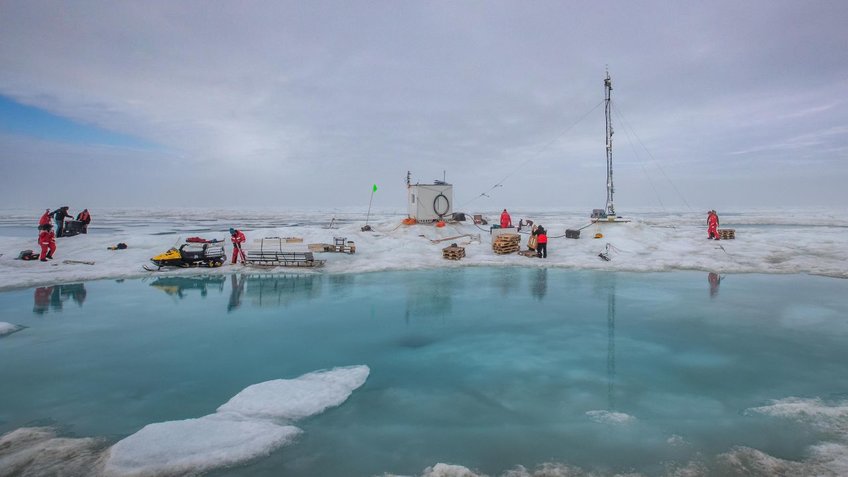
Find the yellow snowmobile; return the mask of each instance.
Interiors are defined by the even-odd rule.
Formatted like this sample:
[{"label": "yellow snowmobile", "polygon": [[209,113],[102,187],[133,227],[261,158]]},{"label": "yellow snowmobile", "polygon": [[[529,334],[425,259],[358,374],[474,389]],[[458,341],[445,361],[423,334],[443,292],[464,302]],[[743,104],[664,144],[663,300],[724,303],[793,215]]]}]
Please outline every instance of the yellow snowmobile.
[{"label": "yellow snowmobile", "polygon": [[197,267],[220,267],[227,259],[222,241],[209,241],[205,242],[188,242],[182,245],[178,248],[172,248],[165,252],[151,258],[151,262],[159,268],[155,270],[146,266],[143,267],[149,271],[155,271],[164,267],[178,267],[182,268]]}]

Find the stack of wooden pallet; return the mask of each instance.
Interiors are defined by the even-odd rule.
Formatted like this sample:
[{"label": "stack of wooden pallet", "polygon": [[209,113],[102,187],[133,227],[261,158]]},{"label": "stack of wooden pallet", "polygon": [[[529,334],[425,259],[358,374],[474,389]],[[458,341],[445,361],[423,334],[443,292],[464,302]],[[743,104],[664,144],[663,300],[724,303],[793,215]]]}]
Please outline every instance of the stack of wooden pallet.
[{"label": "stack of wooden pallet", "polygon": [[497,254],[508,254],[518,252],[520,249],[520,235],[516,234],[503,234],[497,236],[493,241],[492,245],[493,251]]},{"label": "stack of wooden pallet", "polygon": [[466,256],[465,248],[460,246],[455,245],[455,244],[442,249],[443,253],[443,258],[451,260],[459,260]]},{"label": "stack of wooden pallet", "polygon": [[334,244],[322,243],[318,243],[308,244],[308,249],[313,252],[330,252],[354,254],[356,250],[355,243],[352,241],[348,241],[343,237],[334,237]]},{"label": "stack of wooden pallet", "polygon": [[724,240],[735,239],[735,229],[717,229],[720,238]]}]

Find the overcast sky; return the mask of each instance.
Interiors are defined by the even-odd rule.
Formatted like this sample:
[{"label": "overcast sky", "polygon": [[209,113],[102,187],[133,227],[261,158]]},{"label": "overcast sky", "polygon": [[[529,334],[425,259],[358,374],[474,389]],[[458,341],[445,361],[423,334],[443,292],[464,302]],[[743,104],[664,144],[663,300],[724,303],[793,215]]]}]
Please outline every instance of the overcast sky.
[{"label": "overcast sky", "polygon": [[372,184],[378,184],[374,205],[405,208],[407,170],[415,183],[445,178],[454,185],[455,208],[467,211],[519,207],[603,207],[605,199],[603,80],[607,66],[613,80],[616,210],[648,206],[677,210],[758,206],[819,206],[843,210],[848,203],[848,2],[844,1],[340,1],[51,1],[3,0],[0,7],[0,206],[44,208],[67,204],[75,211],[87,206],[367,206]]}]

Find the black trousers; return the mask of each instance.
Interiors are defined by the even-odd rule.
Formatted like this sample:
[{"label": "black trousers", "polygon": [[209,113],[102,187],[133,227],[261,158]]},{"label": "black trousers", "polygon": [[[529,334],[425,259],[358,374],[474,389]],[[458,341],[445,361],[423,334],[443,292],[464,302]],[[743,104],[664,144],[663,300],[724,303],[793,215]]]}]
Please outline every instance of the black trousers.
[{"label": "black trousers", "polygon": [[539,243],[536,245],[537,255],[538,257],[545,258],[547,257],[547,253],[546,249],[547,247],[547,243]]}]

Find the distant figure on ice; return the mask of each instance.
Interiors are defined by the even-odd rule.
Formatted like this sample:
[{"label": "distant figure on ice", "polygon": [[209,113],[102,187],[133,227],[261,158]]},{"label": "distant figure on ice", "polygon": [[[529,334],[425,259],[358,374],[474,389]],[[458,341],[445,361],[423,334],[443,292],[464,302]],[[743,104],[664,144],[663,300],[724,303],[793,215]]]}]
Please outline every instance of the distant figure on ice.
[{"label": "distant figure on ice", "polygon": [[537,257],[542,258],[547,258],[547,243],[548,239],[546,231],[540,224],[535,230],[534,233],[537,237],[536,252],[537,250]]},{"label": "distant figure on ice", "polygon": [[52,260],[56,248],[55,235],[51,229],[52,227],[49,223],[40,231],[38,238],[38,243],[41,248],[40,261],[47,261],[48,259]]},{"label": "distant figure on ice", "polygon": [[504,209],[500,217],[500,224],[501,228],[507,228],[512,226],[511,218],[509,214],[506,209]]},{"label": "distant figure on ice", "polygon": [[63,235],[64,221],[66,218],[73,219],[73,216],[68,213],[69,206],[63,206],[52,212],[51,215],[56,223],[56,237],[62,237]]},{"label": "distant figure on ice", "polygon": [[241,244],[245,242],[246,238],[244,234],[240,231],[230,227],[229,231],[231,235],[231,239],[233,244],[232,265],[236,263],[239,256],[243,264],[245,261],[245,256]]},{"label": "distant figure on ice", "polygon": [[87,228],[91,221],[91,216],[87,209],[85,209],[77,215],[76,220],[82,223],[82,227],[81,232],[85,234],[87,232]]},{"label": "distant figure on ice", "polygon": [[520,232],[521,231],[523,227],[528,226],[526,227],[531,227],[531,232],[533,228],[533,221],[531,220],[520,219],[518,226],[518,231]]},{"label": "distant figure on ice", "polygon": [[717,214],[715,210],[709,210],[707,219],[708,225],[708,239],[720,240],[720,236],[718,232],[719,220]]},{"label": "distant figure on ice", "polygon": [[43,230],[44,226],[51,223],[51,212],[49,207],[41,217],[38,224],[38,230]]}]

